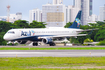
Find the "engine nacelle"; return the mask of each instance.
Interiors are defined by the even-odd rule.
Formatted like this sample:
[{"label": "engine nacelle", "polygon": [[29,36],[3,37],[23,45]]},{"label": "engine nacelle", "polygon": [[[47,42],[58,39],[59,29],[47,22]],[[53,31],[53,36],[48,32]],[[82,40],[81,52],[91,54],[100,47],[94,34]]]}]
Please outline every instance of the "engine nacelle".
[{"label": "engine nacelle", "polygon": [[43,41],[42,42],[46,44],[50,44],[54,41],[50,38],[45,38],[41,40]]},{"label": "engine nacelle", "polygon": [[18,41],[19,44],[26,44],[27,41]]}]

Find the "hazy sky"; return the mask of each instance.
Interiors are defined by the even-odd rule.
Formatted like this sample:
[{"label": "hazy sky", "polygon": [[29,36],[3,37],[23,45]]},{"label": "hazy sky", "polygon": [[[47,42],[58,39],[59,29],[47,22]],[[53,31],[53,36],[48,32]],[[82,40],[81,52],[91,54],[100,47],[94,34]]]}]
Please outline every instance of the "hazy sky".
[{"label": "hazy sky", "polygon": [[[27,20],[29,20],[29,10],[35,9],[36,8],[40,8],[38,9],[42,10],[42,5],[44,5],[48,3],[48,2],[51,3],[52,3],[53,0],[0,0],[0,16],[7,16],[7,10],[6,6],[9,5],[11,6],[10,10],[10,14],[14,14],[18,12],[21,12],[22,14],[22,19]],[[99,8],[100,6],[104,6],[105,2],[105,0],[93,0],[93,14],[99,15]],[[72,5],[73,5],[73,0],[63,0],[63,4],[67,5],[65,6]]]}]

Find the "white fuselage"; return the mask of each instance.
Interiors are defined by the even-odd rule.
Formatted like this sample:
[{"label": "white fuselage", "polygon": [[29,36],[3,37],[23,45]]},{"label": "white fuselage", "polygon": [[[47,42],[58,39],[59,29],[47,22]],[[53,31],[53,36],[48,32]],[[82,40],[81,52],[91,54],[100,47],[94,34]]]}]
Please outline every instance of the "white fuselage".
[{"label": "white fuselage", "polygon": [[12,29],[7,32],[4,36],[4,39],[9,41],[14,40],[21,38],[25,38],[33,36],[41,37],[39,36],[43,37],[42,36],[48,37],[46,36],[56,36],[63,35],[61,36],[70,35],[76,35],[79,33],[76,31],[80,31],[82,29],[78,29],[64,28],[39,28],[35,29]]}]

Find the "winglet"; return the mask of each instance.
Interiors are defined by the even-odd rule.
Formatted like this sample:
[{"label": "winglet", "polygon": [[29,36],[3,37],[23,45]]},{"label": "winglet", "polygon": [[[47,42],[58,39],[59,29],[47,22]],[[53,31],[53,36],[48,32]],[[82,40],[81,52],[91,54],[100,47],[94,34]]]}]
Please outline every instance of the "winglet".
[{"label": "winglet", "polygon": [[69,28],[73,28],[80,29],[80,25],[81,15],[82,11],[80,10],[77,15],[74,22],[73,23]]}]

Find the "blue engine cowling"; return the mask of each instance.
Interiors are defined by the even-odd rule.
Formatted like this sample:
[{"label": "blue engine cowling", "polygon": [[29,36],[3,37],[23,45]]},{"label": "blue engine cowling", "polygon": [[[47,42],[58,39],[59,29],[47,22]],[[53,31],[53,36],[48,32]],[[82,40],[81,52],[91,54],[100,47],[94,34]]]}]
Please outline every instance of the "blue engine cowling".
[{"label": "blue engine cowling", "polygon": [[54,41],[50,38],[45,38],[41,40],[43,41],[42,42],[46,44],[50,44]]}]

